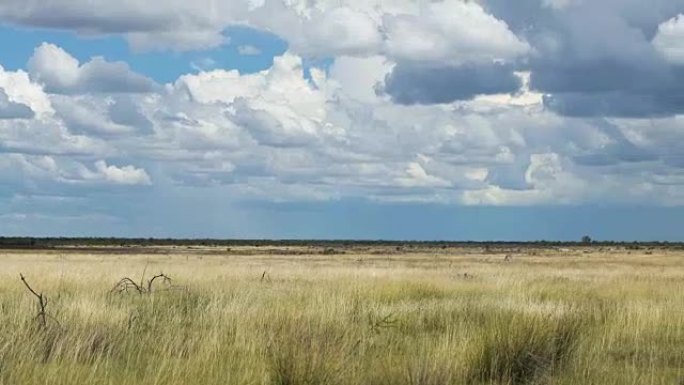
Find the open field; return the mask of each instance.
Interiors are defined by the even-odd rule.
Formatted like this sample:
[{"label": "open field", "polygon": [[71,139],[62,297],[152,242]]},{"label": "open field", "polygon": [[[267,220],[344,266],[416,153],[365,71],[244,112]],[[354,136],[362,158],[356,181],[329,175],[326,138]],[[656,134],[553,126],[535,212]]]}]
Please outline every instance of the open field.
[{"label": "open field", "polygon": [[[314,246],[105,248],[0,251],[0,385],[58,384],[262,384],[295,385],[338,384],[389,385],[494,384],[653,384],[684,385],[684,251],[665,248],[630,250],[624,247],[508,248],[379,246],[320,248]],[[152,286],[152,293],[110,292],[120,278],[129,277],[138,283],[144,271],[147,279],[161,272],[172,278],[171,287],[158,279]],[[46,327],[37,316],[36,300],[18,278],[22,272],[32,287],[48,296]]]}]

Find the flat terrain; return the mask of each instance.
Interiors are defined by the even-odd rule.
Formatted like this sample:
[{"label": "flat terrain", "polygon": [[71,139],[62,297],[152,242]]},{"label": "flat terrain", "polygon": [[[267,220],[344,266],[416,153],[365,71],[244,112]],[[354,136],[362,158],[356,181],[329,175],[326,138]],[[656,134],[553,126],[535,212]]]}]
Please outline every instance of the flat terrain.
[{"label": "flat terrain", "polygon": [[[98,248],[80,247],[45,250],[0,250],[0,385],[59,384],[278,384],[285,385],[348,384],[377,385],[506,384],[657,384],[684,385],[684,251],[672,248],[578,247],[518,247],[336,246],[265,246],[215,247],[187,246]],[[48,297],[44,326],[34,297],[18,278],[21,272],[35,291]],[[150,278],[162,272],[172,279],[168,283],[161,276],[148,286]],[[138,291],[130,281],[116,286],[126,276],[142,288]]]}]

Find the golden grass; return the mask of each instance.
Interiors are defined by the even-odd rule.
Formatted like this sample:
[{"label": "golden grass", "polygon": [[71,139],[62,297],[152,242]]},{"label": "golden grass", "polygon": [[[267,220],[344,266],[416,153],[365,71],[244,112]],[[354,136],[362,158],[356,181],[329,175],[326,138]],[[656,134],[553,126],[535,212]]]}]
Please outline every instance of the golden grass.
[{"label": "golden grass", "polygon": [[[504,256],[476,249],[416,250],[408,254],[392,249],[351,249],[340,255],[296,255],[275,250],[248,248],[226,250],[167,248],[168,254],[87,253],[80,251],[0,252],[0,384],[278,384],[282,385],[349,384],[377,385],[508,384],[680,384],[684,379],[684,253],[657,249],[652,254],[615,248],[602,251],[578,248],[567,250],[507,250],[513,261],[504,263]],[[149,295],[108,293],[124,275],[138,280],[145,268],[148,276],[164,271],[182,289],[154,292]],[[35,319],[35,300],[19,281],[19,272],[49,297],[48,313],[59,321],[42,328]]]}]

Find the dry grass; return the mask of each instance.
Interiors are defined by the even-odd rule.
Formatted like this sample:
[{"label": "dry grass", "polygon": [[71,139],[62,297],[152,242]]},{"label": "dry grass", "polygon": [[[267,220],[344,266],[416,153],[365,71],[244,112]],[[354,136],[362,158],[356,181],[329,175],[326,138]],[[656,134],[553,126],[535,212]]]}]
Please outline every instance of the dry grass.
[{"label": "dry grass", "polygon": [[[275,384],[286,385],[345,384],[382,385],[503,384],[678,384],[684,381],[684,253],[657,249],[652,254],[623,250],[510,250],[495,254],[473,249],[419,250],[408,254],[386,249],[345,250],[344,254],[325,252],[304,254],[247,248],[222,251],[195,249],[169,249],[167,254],[88,253],[68,251],[0,253],[0,384]],[[109,293],[115,283],[126,276],[138,281],[145,267],[149,278],[162,271],[174,279],[175,290],[157,290],[149,294]],[[34,288],[50,297],[47,313],[59,321],[42,326],[35,320],[36,302],[18,278],[22,271]]]}]

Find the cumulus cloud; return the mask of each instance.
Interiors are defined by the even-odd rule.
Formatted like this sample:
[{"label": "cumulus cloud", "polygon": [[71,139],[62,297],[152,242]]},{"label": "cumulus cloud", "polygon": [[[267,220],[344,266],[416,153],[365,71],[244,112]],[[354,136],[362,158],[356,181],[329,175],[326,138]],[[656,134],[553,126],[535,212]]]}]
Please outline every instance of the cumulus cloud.
[{"label": "cumulus cloud", "polygon": [[32,109],[28,106],[24,104],[15,102],[10,100],[4,89],[0,88],[0,119],[29,119],[34,118],[35,114]]},{"label": "cumulus cloud", "polygon": [[530,51],[530,46],[511,31],[506,23],[487,13],[479,3],[447,0],[428,4],[417,15],[405,14],[384,16],[384,29],[386,37],[384,52],[390,58],[398,63],[386,78],[384,86],[378,91],[386,93],[396,102],[404,104],[427,104],[448,103],[458,100],[468,100],[480,95],[512,93],[519,90],[521,83],[515,72],[515,64]]},{"label": "cumulus cloud", "polygon": [[[61,101],[65,101],[70,105],[76,105],[75,101],[57,98],[45,92],[42,86],[31,80],[28,74],[22,71],[6,71],[0,67],[0,88],[9,101],[14,118],[20,113],[24,119],[9,120],[0,118],[0,151],[36,155],[49,155],[80,156],[96,154],[107,155],[112,152],[111,147],[103,141],[98,138],[86,135],[75,127],[70,127],[59,112],[55,110],[55,106],[62,105]],[[87,115],[93,112],[80,111]],[[93,123],[100,124],[94,117]]]},{"label": "cumulus cloud", "polygon": [[223,103],[232,106],[223,113],[234,124],[245,128],[249,135],[260,144],[279,147],[302,146],[316,141],[321,136],[333,133],[326,125],[325,95],[305,78],[301,58],[290,54],[275,59],[272,69],[255,74],[241,76],[237,71],[225,71],[219,70],[197,75],[185,75],[174,86],[175,92],[187,92],[192,99],[200,103]]},{"label": "cumulus cloud", "polygon": [[[85,66],[57,46],[39,47],[30,77],[23,71],[0,71],[0,83],[9,101],[27,106],[36,114],[30,119],[0,120],[0,178],[11,178],[16,194],[49,183],[49,191],[91,189],[154,184],[173,191],[204,188],[228,200],[326,200],[350,198],[389,201],[426,201],[456,204],[520,205],[593,202],[652,202],[655,195],[661,204],[684,203],[681,150],[684,145],[684,120],[677,115],[678,69],[656,49],[658,27],[667,18],[650,23],[653,37],[610,33],[618,42],[635,43],[618,53],[602,37],[586,43],[580,22],[567,12],[586,12],[579,2],[553,3],[538,1],[532,19],[546,13],[565,20],[566,30],[535,23],[540,28],[523,33],[515,16],[492,11],[489,5],[466,9],[508,32],[525,48],[517,50],[492,44],[468,51],[465,43],[450,54],[439,53],[416,61],[382,48],[391,38],[381,32],[381,43],[347,45],[327,69],[304,68],[305,58],[294,50],[274,59],[270,69],[254,73],[205,68],[178,78],[175,82],[138,92],[125,92],[83,75]],[[381,30],[389,18],[437,11],[399,2],[379,13],[360,2],[346,5],[368,16]],[[304,2],[292,2],[288,8],[291,17],[314,18],[327,9],[325,1],[314,11]],[[579,69],[599,69],[611,56],[617,59],[612,73],[604,69],[605,78],[585,79]],[[616,31],[630,32],[620,21],[639,20],[631,14],[615,22]],[[567,62],[541,56],[555,51]],[[620,80],[636,72],[642,74],[624,85]]]},{"label": "cumulus cloud", "polygon": [[677,14],[684,8],[682,0],[649,2],[603,0],[594,2],[578,1],[554,2],[535,0],[525,0],[514,4],[500,0],[486,0],[486,7],[497,17],[507,22],[515,32],[523,35],[533,48],[529,61],[532,89],[547,95],[546,106],[561,114],[571,116],[648,117],[673,115],[682,112],[682,95],[684,91],[684,74],[667,53],[675,54],[676,48],[671,42],[678,28]]},{"label": "cumulus cloud", "polygon": [[154,91],[157,87],[154,81],[137,73],[132,72],[127,64],[123,62],[107,62],[101,57],[96,57],[81,65],[78,60],[58,46],[44,42],[35,51],[27,64],[32,77],[45,86],[47,92],[69,94],[76,93],[141,93]]},{"label": "cumulus cloud", "polygon": [[530,46],[510,31],[506,23],[487,13],[478,3],[455,0],[448,0],[440,2],[430,2],[419,14],[385,15],[383,25],[386,36],[386,49],[388,56],[397,61],[424,62],[442,65],[461,65],[465,63],[486,63],[515,59],[525,54],[530,50]]}]

